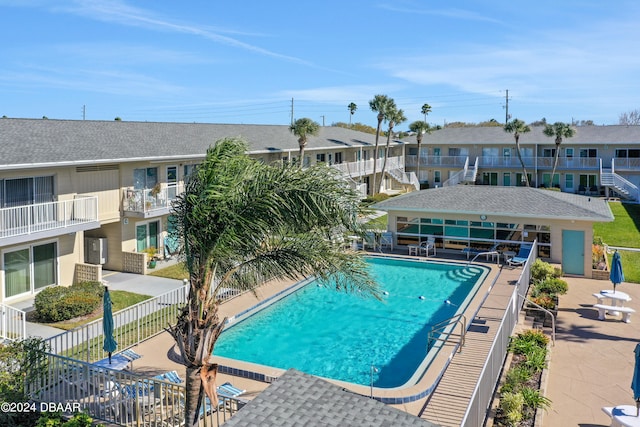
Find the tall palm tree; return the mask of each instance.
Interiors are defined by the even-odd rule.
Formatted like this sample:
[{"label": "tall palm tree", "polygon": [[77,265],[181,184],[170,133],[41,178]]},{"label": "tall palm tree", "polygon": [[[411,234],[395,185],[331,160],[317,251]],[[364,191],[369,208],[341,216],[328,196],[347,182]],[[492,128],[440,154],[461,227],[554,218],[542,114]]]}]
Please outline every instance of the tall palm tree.
[{"label": "tall palm tree", "polygon": [[426,116],[430,113],[432,108],[429,104],[426,103],[422,105],[421,112],[424,116],[424,121],[426,124]]},{"label": "tall palm tree", "polygon": [[359,196],[346,186],[335,170],[322,164],[303,169],[291,163],[268,165],[247,157],[247,144],[237,139],[224,139],[208,150],[205,160],[186,183],[185,192],[178,196],[173,208],[178,233],[182,239],[183,253],[190,279],[190,288],[187,302],[174,325],[167,328],[176,342],[181,363],[186,366],[185,426],[198,425],[201,404],[205,394],[217,406],[215,379],[217,365],[212,363],[211,356],[226,319],[220,319],[218,293],[223,287],[250,291],[271,280],[314,276],[329,282],[335,289],[360,292],[380,298],[378,287],[368,272],[365,260],[356,253],[342,250],[327,238],[328,230],[340,228],[351,234],[365,235],[357,220]]},{"label": "tall palm tree", "polygon": [[386,114],[387,106],[393,100],[385,95],[377,94],[373,99],[369,101],[370,108],[373,112],[377,112],[377,124],[375,142],[375,146],[373,156],[373,171],[371,187],[371,195],[375,195],[377,191],[376,180],[379,137],[381,130],[381,126]]},{"label": "tall palm tree", "polygon": [[504,127],[504,131],[509,133],[513,133],[515,141],[516,149],[516,153],[521,164],[523,172],[523,176],[527,187],[531,186],[530,185],[526,168],[524,161],[522,157],[519,141],[520,134],[530,132],[531,130],[529,126],[523,121],[516,118],[510,122],[506,123]]},{"label": "tall palm tree", "polygon": [[561,145],[563,138],[570,138],[574,136],[576,131],[569,124],[562,122],[556,122],[552,125],[545,125],[543,132],[546,136],[551,137],[555,137],[555,147],[554,164],[551,176],[550,184],[553,185],[556,170],[558,161],[560,145]]},{"label": "tall palm tree", "polygon": [[355,103],[351,102],[350,104],[349,102],[348,108],[350,112],[350,119],[349,124],[351,127],[351,123],[352,117],[357,109],[357,105]]},{"label": "tall palm tree", "polygon": [[411,123],[409,126],[410,131],[416,133],[417,146],[418,152],[417,161],[416,174],[419,181],[420,177],[420,153],[422,140],[425,133],[431,133],[431,127],[424,121],[419,121],[419,120]]},{"label": "tall palm tree", "polygon": [[385,117],[389,124],[387,135],[387,140],[385,150],[385,154],[383,162],[383,166],[381,170],[381,176],[380,181],[378,185],[378,192],[380,192],[388,158],[390,149],[390,141],[393,134],[393,129],[396,124],[402,123],[407,120],[402,109],[398,110],[393,100],[391,100],[387,108],[387,112]]},{"label": "tall palm tree", "polygon": [[294,135],[298,137],[299,149],[299,166],[302,167],[304,162],[304,151],[306,147],[307,143],[307,135],[317,135],[320,127],[318,123],[308,118],[300,118],[295,121],[290,127],[290,131],[292,131]]}]

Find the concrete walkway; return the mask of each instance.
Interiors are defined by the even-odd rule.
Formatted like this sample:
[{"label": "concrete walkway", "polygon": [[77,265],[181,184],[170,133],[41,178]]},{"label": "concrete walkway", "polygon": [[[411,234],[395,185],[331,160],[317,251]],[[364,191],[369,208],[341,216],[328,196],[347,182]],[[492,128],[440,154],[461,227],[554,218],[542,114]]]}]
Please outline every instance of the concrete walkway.
[{"label": "concrete walkway", "polygon": [[604,321],[597,320],[598,311],[591,306],[597,302],[592,294],[612,287],[611,282],[579,278],[565,278],[569,284],[569,292],[559,298],[560,308],[558,313],[556,345],[552,348],[547,395],[552,401],[552,408],[544,415],[542,425],[546,427],[567,426],[593,427],[611,425],[611,419],[601,411],[602,406],[635,405],[630,385],[634,369],[634,349],[640,338],[640,284],[624,283],[617,286],[617,290],[627,293],[633,300],[625,305],[633,308],[638,312],[631,317],[632,323],[622,323],[619,317],[608,316]]}]

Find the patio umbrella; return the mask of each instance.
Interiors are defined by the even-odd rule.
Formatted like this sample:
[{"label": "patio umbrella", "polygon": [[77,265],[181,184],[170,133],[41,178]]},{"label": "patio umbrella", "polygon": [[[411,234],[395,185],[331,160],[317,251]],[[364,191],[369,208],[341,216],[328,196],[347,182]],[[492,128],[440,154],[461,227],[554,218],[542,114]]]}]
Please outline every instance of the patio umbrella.
[{"label": "patio umbrella", "polygon": [[109,364],[111,364],[111,359],[112,353],[117,349],[117,343],[114,338],[113,334],[114,330],[114,324],[112,310],[112,303],[110,295],[108,290],[105,286],[105,290],[103,298],[103,329],[104,337],[103,350],[108,352]]},{"label": "patio umbrella", "polygon": [[640,344],[637,344],[634,351],[635,355],[635,367],[631,385],[633,391],[634,399],[636,400],[637,412],[637,416],[640,416]]},{"label": "patio umbrella", "polygon": [[616,285],[624,281],[624,276],[622,268],[621,258],[619,252],[616,250],[613,256],[611,264],[610,280],[611,280],[613,284],[614,292],[615,294]]}]

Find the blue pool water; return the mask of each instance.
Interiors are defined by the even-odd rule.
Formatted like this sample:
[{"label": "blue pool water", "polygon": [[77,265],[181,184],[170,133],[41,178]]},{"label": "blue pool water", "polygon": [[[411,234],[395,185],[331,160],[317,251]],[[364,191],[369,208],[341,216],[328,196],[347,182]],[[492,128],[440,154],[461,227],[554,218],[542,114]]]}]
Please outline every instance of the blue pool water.
[{"label": "blue pool water", "polygon": [[312,282],[270,306],[259,311],[225,330],[214,347],[214,355],[283,369],[294,368],[310,374],[368,386],[371,381],[371,365],[375,365],[374,382],[375,387],[391,388],[403,385],[412,377],[426,357],[428,333],[432,325],[455,315],[462,305],[466,304],[486,275],[486,269],[474,266],[377,258],[367,260],[379,285],[389,295],[383,295],[383,301],[337,291]]}]

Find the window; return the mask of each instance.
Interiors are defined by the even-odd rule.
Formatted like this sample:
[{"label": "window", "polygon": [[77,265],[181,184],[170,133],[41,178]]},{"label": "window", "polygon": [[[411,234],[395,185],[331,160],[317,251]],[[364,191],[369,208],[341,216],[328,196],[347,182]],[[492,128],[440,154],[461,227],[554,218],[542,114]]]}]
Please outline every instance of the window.
[{"label": "window", "polygon": [[503,158],[508,159],[506,160],[510,159],[511,155],[511,149],[509,148],[503,148]]},{"label": "window", "polygon": [[136,248],[137,252],[141,252],[148,248],[152,246],[158,249],[160,227],[159,226],[159,221],[151,221],[153,222],[142,223],[136,224]]},{"label": "window", "polygon": [[597,149],[593,148],[588,149],[582,148],[581,148],[579,152],[580,157],[583,158],[593,158],[597,157]]},{"label": "window", "polygon": [[544,173],[543,176],[543,183],[544,187],[548,188],[555,187],[559,187],[559,174],[557,173],[554,175],[553,184],[551,184],[551,174],[549,173]]},{"label": "window", "polygon": [[17,295],[34,292],[47,286],[54,285],[57,283],[57,242],[44,243],[3,253],[3,257],[5,274],[5,297],[9,298]]},{"label": "window", "polygon": [[418,151],[417,147],[410,147],[409,150],[408,154],[412,156],[414,156],[418,155]]},{"label": "window", "polygon": [[434,171],[434,183],[436,184],[440,184],[441,180],[441,171]]},{"label": "window", "polygon": [[[459,148],[453,147],[448,149],[448,155],[451,156],[468,156],[468,149],[466,148]],[[434,150],[434,156],[435,154],[435,148]]]},{"label": "window", "polygon": [[325,162],[325,154],[323,153],[319,153],[317,154],[316,155],[316,162],[318,163]]},{"label": "window", "polygon": [[487,185],[496,186],[498,185],[498,173],[496,172],[483,172],[482,177],[482,181],[483,185]]},{"label": "window", "polygon": [[555,155],[555,148],[544,148],[543,151],[543,156],[541,157],[554,157]]},{"label": "window", "polygon": [[37,203],[46,203],[54,200],[54,191],[53,176],[45,176],[41,177],[35,177],[11,179],[0,180],[0,207],[12,207],[29,205]]},{"label": "window", "polygon": [[574,175],[572,174],[566,174],[565,177],[565,187],[568,191],[569,190],[574,188]]},{"label": "window", "polygon": [[509,173],[503,173],[503,186],[511,186],[511,174]]},{"label": "window", "polygon": [[574,156],[574,149],[572,148],[566,148],[565,151],[565,157],[568,158],[573,158]]},{"label": "window", "polygon": [[438,147],[434,147],[433,150],[433,156],[436,157],[440,157],[441,155],[441,149]]},{"label": "window", "polygon": [[149,168],[144,168],[134,169],[134,189],[152,189],[158,182],[158,171],[157,167],[153,167]]},{"label": "window", "polygon": [[342,152],[338,152],[336,153],[335,154],[335,164],[339,164],[343,163],[342,156]]},{"label": "window", "polygon": [[483,147],[482,150],[482,156],[485,157],[498,157],[499,153],[499,148],[487,147]]}]

